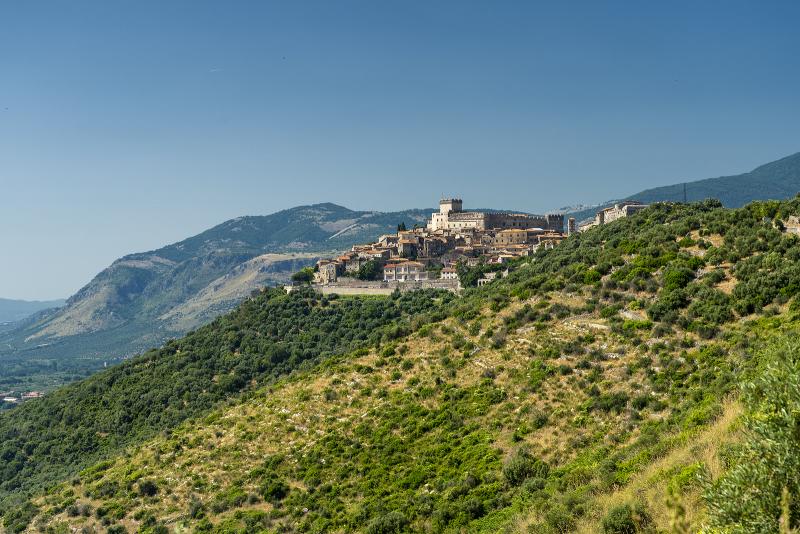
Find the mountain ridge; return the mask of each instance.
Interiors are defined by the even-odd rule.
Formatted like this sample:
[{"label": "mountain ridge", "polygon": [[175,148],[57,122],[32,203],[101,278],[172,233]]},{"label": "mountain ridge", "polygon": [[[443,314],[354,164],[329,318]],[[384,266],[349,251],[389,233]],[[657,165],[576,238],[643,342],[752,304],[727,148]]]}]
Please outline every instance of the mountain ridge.
[{"label": "mountain ridge", "polygon": [[[261,216],[244,216],[224,221],[196,235],[149,251],[128,254],[116,260],[65,301],[65,306],[55,311],[42,313],[11,331],[0,331],[0,361],[40,360],[54,362],[80,362],[77,369],[88,371],[163,343],[167,339],[178,336],[233,308],[241,299],[260,287],[283,283],[296,271],[315,262],[320,256],[336,253],[358,243],[373,240],[383,233],[394,231],[399,222],[423,223],[433,210],[415,209],[398,212],[355,211],[331,202],[300,206]],[[4,377],[0,370],[0,386]]]},{"label": "mountain ridge", "polygon": [[722,176],[678,183],[646,189],[623,198],[604,202],[584,209],[567,211],[568,216],[574,217],[580,222],[594,217],[595,213],[620,201],[631,200],[647,203],[660,202],[684,202],[684,184],[686,188],[686,200],[691,203],[709,198],[720,200],[725,207],[737,208],[755,200],[779,200],[793,197],[800,192],[800,152],[799,152],[759,166],[748,172],[735,175]]}]

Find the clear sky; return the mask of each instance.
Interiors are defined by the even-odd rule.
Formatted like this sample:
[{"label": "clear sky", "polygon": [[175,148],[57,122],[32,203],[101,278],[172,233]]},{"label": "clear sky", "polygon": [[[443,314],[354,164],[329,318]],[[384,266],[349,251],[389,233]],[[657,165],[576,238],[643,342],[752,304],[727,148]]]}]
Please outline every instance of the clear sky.
[{"label": "clear sky", "polygon": [[174,242],[239,214],[264,214],[301,204],[329,201],[357,209],[391,210],[435,205],[441,193],[462,195],[466,206],[540,211],[623,196],[647,187],[740,172],[800,150],[800,1],[543,2],[341,1],[304,2],[52,1],[0,2],[0,297],[33,299],[69,296],[117,257]]}]

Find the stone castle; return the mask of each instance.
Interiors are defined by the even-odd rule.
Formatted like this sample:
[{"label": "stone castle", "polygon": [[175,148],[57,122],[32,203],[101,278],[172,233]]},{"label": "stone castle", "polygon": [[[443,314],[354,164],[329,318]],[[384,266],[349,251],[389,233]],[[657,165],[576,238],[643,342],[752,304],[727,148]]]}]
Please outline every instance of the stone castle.
[{"label": "stone castle", "polygon": [[518,213],[492,212],[463,211],[463,201],[459,198],[446,198],[439,201],[439,212],[433,214],[427,228],[431,231],[443,230],[456,231],[470,229],[481,231],[492,230],[538,228],[544,230],[556,232],[563,232],[564,226],[564,214],[533,215]]}]

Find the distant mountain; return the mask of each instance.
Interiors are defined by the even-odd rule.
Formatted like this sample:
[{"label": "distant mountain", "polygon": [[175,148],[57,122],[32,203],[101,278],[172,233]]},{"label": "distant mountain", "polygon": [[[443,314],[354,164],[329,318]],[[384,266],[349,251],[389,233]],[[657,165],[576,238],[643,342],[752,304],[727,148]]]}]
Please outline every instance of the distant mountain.
[{"label": "distant mountain", "polygon": [[0,298],[0,323],[7,323],[19,321],[39,311],[51,308],[57,308],[64,305],[65,300],[61,299],[46,301],[33,301],[17,300]]},{"label": "distant mountain", "polygon": [[748,173],[731,176],[726,176],[676,184],[644,190],[623,199],[613,200],[594,206],[577,209],[566,208],[564,211],[579,221],[592,218],[597,211],[622,200],[635,200],[646,203],[665,201],[684,202],[684,184],[685,186],[686,200],[690,202],[712,198],[720,200],[726,207],[737,208],[755,200],[786,199],[794,196],[800,192],[800,152],[792,155],[761,166]]},{"label": "distant mountain", "polygon": [[[37,370],[57,364],[59,370],[70,373],[91,371],[108,361],[131,355],[180,335],[231,309],[254,290],[262,286],[285,282],[292,273],[315,262],[320,256],[351,248],[353,244],[373,240],[381,234],[396,230],[397,223],[404,222],[409,226],[426,221],[432,211],[423,209],[389,213],[355,211],[330,203],[298,207],[263,216],[249,216],[232,219],[195,236],[150,252],[132,254],[117,260],[66,301],[66,306],[30,319],[11,332],[0,332],[0,362],[16,362],[15,373],[24,375],[29,367],[25,362],[35,362]],[[0,386],[4,373],[11,365],[0,365]]]}]

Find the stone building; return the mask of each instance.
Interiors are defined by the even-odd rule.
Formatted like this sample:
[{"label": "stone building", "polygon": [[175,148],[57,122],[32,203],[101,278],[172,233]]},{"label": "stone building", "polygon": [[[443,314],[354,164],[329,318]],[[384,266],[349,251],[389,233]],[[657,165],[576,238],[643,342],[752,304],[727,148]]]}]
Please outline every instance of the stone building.
[{"label": "stone building", "polygon": [[625,201],[604,209],[597,212],[595,218],[589,222],[581,224],[578,231],[585,231],[597,226],[610,223],[618,219],[630,216],[648,207],[648,205],[635,201]]},{"label": "stone building", "polygon": [[531,228],[527,229],[516,229],[502,230],[495,233],[493,244],[496,246],[531,244],[539,243],[539,236],[546,234],[545,230],[538,228]]},{"label": "stone building", "polygon": [[338,276],[339,266],[337,263],[330,261],[320,261],[318,264],[318,270],[314,274],[314,282],[320,284],[327,284],[336,282]]},{"label": "stone building", "polygon": [[420,281],[429,279],[429,274],[425,269],[424,264],[414,261],[406,261],[398,263],[390,263],[384,266],[384,281]]},{"label": "stone building", "polygon": [[621,218],[627,217],[648,207],[649,206],[636,201],[626,201],[599,211],[596,216],[595,221],[595,225],[600,225],[607,224]]},{"label": "stone building", "polygon": [[398,242],[397,250],[398,254],[401,258],[409,258],[416,257],[419,252],[419,243],[418,239],[405,238],[401,238]]},{"label": "stone building", "polygon": [[463,211],[463,203],[461,199],[455,198],[441,199],[439,204],[440,208],[438,213],[433,214],[427,227],[429,231],[446,230],[454,231],[472,229],[483,231],[494,229],[517,228],[539,228],[561,232],[564,226],[564,214],[533,215],[517,213]]},{"label": "stone building", "polygon": [[442,255],[451,248],[451,241],[444,237],[433,236],[435,237],[427,237],[423,240],[422,249],[422,256],[429,257],[437,257]]}]

